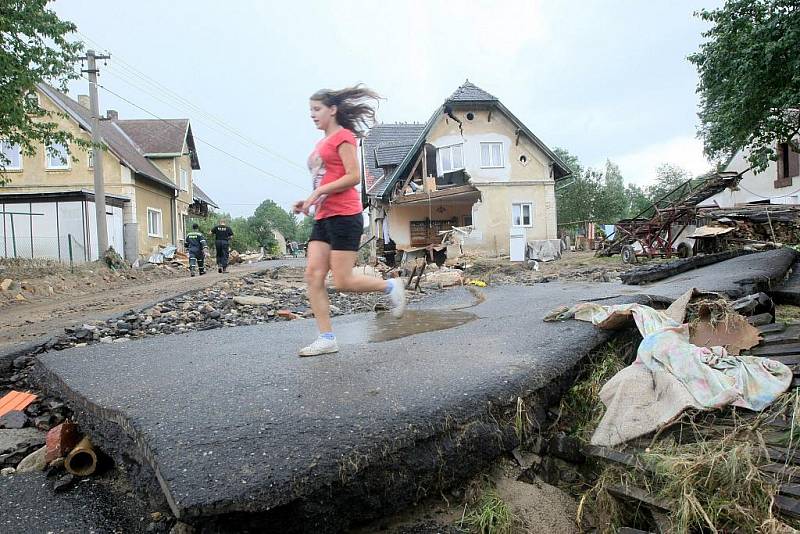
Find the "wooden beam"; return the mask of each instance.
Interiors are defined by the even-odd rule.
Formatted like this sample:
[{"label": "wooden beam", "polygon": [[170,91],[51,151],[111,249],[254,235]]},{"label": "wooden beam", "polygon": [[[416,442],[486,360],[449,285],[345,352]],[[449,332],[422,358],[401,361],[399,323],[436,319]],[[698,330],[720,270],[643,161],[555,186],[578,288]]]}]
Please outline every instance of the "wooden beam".
[{"label": "wooden beam", "polygon": [[[422,159],[422,152],[417,159],[411,171],[408,176],[404,181],[400,189],[401,193],[412,179],[416,171],[419,166]],[[423,182],[424,184],[424,179]]]},{"label": "wooden beam", "polygon": [[610,485],[607,489],[609,493],[619,498],[638,501],[654,508],[668,512],[673,511],[674,507],[669,503],[651,496],[650,493],[643,489],[634,486]]},{"label": "wooden beam", "polygon": [[427,147],[423,144],[422,161],[423,186],[428,175],[427,162]]}]

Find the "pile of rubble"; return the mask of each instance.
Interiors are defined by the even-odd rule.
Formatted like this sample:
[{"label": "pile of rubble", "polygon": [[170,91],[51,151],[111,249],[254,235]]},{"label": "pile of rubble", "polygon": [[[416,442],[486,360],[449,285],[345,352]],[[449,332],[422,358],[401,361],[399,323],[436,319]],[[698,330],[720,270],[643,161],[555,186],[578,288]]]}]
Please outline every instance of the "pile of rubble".
[{"label": "pile of rubble", "polygon": [[[130,311],[117,318],[102,321],[88,322],[82,325],[65,329],[65,333],[47,342],[42,350],[57,350],[94,343],[118,343],[141,337],[226,327],[254,325],[313,316],[307,299],[302,269],[281,267],[276,269],[219,282],[209,287],[157,303],[142,311]],[[385,297],[373,293],[365,294],[343,293],[329,290],[332,316],[386,309]],[[423,295],[410,293],[409,301],[420,300]]]},{"label": "pile of rubble", "polygon": [[750,246],[758,249],[779,246],[783,244],[794,244],[800,242],[800,208],[790,205],[747,205],[734,208],[719,208],[702,210],[700,216],[707,226],[697,229],[701,236],[704,229],[709,238],[718,237],[731,244],[742,246]]}]

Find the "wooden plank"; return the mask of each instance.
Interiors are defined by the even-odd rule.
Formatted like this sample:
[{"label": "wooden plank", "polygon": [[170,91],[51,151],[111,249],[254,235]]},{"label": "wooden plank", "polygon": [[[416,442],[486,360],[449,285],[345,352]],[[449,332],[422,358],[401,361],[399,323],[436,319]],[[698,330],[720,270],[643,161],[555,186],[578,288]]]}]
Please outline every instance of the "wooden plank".
[{"label": "wooden plank", "polygon": [[774,345],[778,345],[792,343],[798,343],[800,340],[797,335],[793,333],[782,332],[780,333],[770,334],[764,335],[762,340],[760,344],[762,346]]},{"label": "wooden plank", "polygon": [[788,355],[777,355],[763,356],[766,358],[777,361],[783,363],[788,366],[792,366],[800,364],[800,354],[792,354]]},{"label": "wooden plank", "polygon": [[790,464],[796,465],[800,464],[800,451],[794,449],[790,451],[790,450],[784,447],[776,447],[767,447],[770,460],[777,463],[785,464],[789,463]]},{"label": "wooden plank", "polygon": [[783,494],[795,497],[800,497],[800,484],[788,483],[790,484],[784,484],[779,487],[779,492]]},{"label": "wooden plank", "polygon": [[633,500],[641,502],[647,505],[662,511],[670,512],[674,509],[669,503],[652,496],[646,490],[633,486],[611,485],[606,489],[613,495],[622,499]]},{"label": "wooden plank", "polygon": [[763,356],[774,355],[788,355],[800,353],[800,343],[789,343],[777,345],[765,346],[758,346],[748,351],[752,355],[759,355]]},{"label": "wooden plank", "polygon": [[652,471],[634,454],[618,451],[605,447],[591,445],[586,448],[585,454],[623,465],[647,471]]},{"label": "wooden plank", "polygon": [[657,534],[671,534],[675,532],[675,528],[670,518],[667,514],[655,510],[651,510],[651,515],[655,524],[656,528]]},{"label": "wooden plank", "polygon": [[765,334],[772,333],[776,333],[783,332],[786,327],[783,323],[773,323],[769,324],[765,324],[757,327],[760,333]]},{"label": "wooden plank", "polygon": [[800,502],[796,499],[782,495],[776,495],[774,498],[774,503],[775,507],[781,515],[798,519],[800,519]]},{"label": "wooden plank", "polygon": [[787,466],[774,463],[765,465],[760,468],[762,472],[774,475],[776,479],[791,482],[800,482],[800,467]]},{"label": "wooden plank", "polygon": [[645,531],[629,527],[622,527],[617,531],[618,533],[619,534],[653,534],[646,531]]}]

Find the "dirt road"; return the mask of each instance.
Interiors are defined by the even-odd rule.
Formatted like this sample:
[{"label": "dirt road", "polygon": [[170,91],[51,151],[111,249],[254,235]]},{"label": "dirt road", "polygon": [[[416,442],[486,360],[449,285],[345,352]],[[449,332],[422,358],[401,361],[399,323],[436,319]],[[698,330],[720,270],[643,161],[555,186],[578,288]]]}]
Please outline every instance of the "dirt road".
[{"label": "dirt road", "polygon": [[203,276],[189,277],[166,278],[130,284],[110,290],[106,289],[81,295],[56,295],[44,301],[33,303],[21,302],[0,310],[0,350],[23,342],[32,341],[41,337],[62,334],[63,328],[93,320],[100,320],[128,310],[141,308],[157,300],[166,299],[185,292],[207,287],[224,278],[241,277],[251,273],[284,265],[300,266],[304,264],[304,259],[267,261],[245,265],[231,266],[229,274],[222,274],[212,271]]}]

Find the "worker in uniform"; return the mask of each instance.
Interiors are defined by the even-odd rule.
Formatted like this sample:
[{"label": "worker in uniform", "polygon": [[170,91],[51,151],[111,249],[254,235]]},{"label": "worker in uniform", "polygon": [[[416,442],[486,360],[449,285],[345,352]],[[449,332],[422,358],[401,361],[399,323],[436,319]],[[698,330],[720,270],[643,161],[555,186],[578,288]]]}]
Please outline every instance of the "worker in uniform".
[{"label": "worker in uniform", "polygon": [[218,273],[227,272],[230,241],[233,235],[232,229],[227,225],[225,220],[221,220],[211,231],[215,238],[216,258],[218,266]]},{"label": "worker in uniform", "polygon": [[199,225],[195,222],[192,226],[192,231],[188,232],[184,241],[185,247],[189,256],[189,267],[191,276],[194,277],[199,269],[199,275],[205,274],[205,263],[204,258],[208,251],[207,241],[203,235],[199,230]]}]

